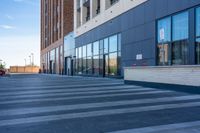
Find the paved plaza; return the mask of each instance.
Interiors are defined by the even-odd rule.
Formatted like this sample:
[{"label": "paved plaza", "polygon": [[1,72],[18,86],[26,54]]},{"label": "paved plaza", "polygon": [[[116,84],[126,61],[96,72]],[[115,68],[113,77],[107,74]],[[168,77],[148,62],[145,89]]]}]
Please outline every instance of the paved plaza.
[{"label": "paved plaza", "polygon": [[178,92],[170,90],[152,88],[130,85],[124,85],[123,80],[121,79],[94,78],[90,77],[72,77],[53,75],[19,75],[12,75],[9,77],[0,77],[0,133],[162,133],[200,133],[200,94],[191,94],[183,92]]}]

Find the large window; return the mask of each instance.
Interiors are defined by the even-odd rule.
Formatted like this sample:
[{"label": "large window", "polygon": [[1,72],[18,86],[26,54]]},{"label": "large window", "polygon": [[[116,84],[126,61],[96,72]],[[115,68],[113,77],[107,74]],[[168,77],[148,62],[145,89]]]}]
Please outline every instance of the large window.
[{"label": "large window", "polygon": [[86,52],[87,54],[87,48],[86,50],[87,46],[83,46],[82,53],[83,51],[83,68],[82,68],[83,70],[83,74],[86,74],[87,72],[87,57],[86,59],[87,55]]},{"label": "large window", "polygon": [[118,35],[114,35],[105,39],[100,40],[84,46],[82,47],[76,48],[76,55],[77,59],[76,64],[77,67],[75,68],[79,71],[75,74],[85,74],[92,75],[92,74],[97,76],[101,75],[102,76],[117,76],[121,74],[121,63],[120,65],[121,59],[121,34],[116,34]]},{"label": "large window", "polygon": [[184,12],[179,14],[178,14],[171,17],[168,17],[158,21],[157,26],[157,37],[158,47],[157,45],[158,53],[158,65],[184,65],[188,64],[188,48],[189,28],[189,14],[188,12]]},{"label": "large window", "polygon": [[188,12],[186,12],[173,16],[172,21],[173,19],[172,23],[173,21],[173,31],[172,35],[173,37],[173,41],[184,40],[184,39],[188,39],[189,29],[189,17]]},{"label": "large window", "polygon": [[197,8],[196,11],[196,41],[195,52],[196,64],[200,64],[200,8]]},{"label": "large window", "polygon": [[117,35],[115,35],[109,38],[109,52],[116,52],[118,47],[118,40],[116,39],[118,39]]},{"label": "large window", "polygon": [[97,41],[93,43],[93,71],[95,75],[99,75],[100,64],[99,63],[99,54],[100,52],[99,41]]},{"label": "large window", "polygon": [[172,49],[172,64],[179,65],[184,65],[188,64],[188,43],[189,27],[189,17],[188,12],[186,12],[173,16],[172,20],[173,26],[172,34],[173,38]]},{"label": "large window", "polygon": [[82,74],[82,47],[79,47],[78,54],[78,64],[79,62],[78,70],[78,74]]},{"label": "large window", "polygon": [[[166,42],[170,42],[171,40],[171,17],[170,17],[163,19],[159,21],[158,22],[158,28],[157,26],[158,32],[157,30],[158,36],[158,43]],[[164,32],[164,39],[161,39],[160,36],[160,32],[163,28]]]},{"label": "large window", "polygon": [[92,44],[88,44],[87,47],[87,63],[86,68],[87,74],[90,74],[88,75],[92,74]]},{"label": "large window", "polygon": [[[169,55],[170,57],[169,51],[169,47],[171,40],[171,17],[169,17],[164,19],[163,19],[159,21],[158,22],[158,27],[157,25],[158,32],[157,30],[158,36],[158,47],[157,45],[158,51],[158,64],[161,65],[167,65],[171,62],[170,61]],[[164,38],[161,39],[160,36],[161,33],[159,33],[163,30],[164,32]]]}]

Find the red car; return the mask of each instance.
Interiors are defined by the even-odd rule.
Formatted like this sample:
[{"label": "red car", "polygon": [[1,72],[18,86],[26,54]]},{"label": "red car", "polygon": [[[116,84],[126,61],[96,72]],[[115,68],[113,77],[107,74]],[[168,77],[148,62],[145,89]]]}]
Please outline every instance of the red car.
[{"label": "red car", "polygon": [[2,70],[1,68],[0,72],[0,76],[4,76],[5,74],[5,70]]}]

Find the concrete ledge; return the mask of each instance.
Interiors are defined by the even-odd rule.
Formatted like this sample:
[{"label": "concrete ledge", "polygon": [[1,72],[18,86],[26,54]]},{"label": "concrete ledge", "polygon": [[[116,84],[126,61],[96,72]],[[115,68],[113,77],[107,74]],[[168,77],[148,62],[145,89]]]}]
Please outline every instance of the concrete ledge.
[{"label": "concrete ledge", "polygon": [[200,66],[198,65],[194,66],[155,66],[137,67],[129,67],[125,68],[124,73],[124,80],[127,81],[140,82],[155,83],[166,84],[181,85],[199,87],[200,85]]},{"label": "concrete ledge", "polygon": [[130,81],[126,80],[125,81],[124,80],[125,84],[136,85],[145,87],[158,88],[156,89],[170,90],[184,92],[195,94],[200,94],[200,87],[198,86],[189,86],[185,85],[169,84],[162,83],[148,82],[134,81]]}]

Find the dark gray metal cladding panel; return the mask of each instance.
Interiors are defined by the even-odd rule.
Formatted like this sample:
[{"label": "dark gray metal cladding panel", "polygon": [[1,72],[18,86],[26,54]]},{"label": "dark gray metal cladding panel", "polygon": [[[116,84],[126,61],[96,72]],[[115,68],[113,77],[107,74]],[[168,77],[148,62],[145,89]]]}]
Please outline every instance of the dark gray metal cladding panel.
[{"label": "dark gray metal cladding panel", "polygon": [[104,38],[117,33],[121,33],[122,37],[122,66],[130,66],[134,64],[142,64],[142,61],[136,61],[136,54],[142,53],[144,59],[148,65],[156,65],[156,20],[171,15],[198,5],[200,5],[200,0],[148,0],[148,1],[134,8],[111,20],[92,30],[76,38],[76,47],[84,45]]}]

